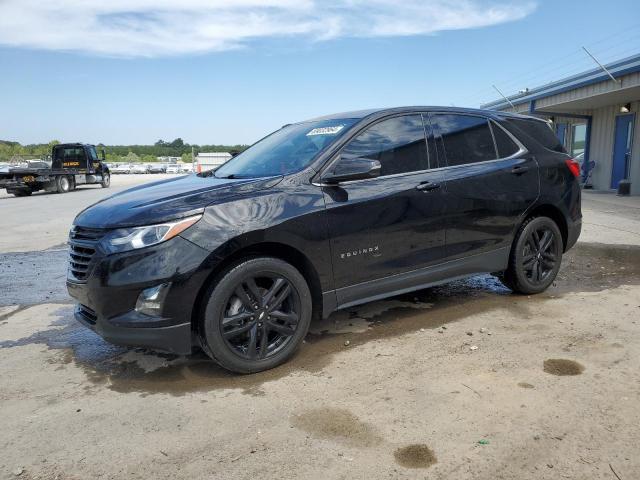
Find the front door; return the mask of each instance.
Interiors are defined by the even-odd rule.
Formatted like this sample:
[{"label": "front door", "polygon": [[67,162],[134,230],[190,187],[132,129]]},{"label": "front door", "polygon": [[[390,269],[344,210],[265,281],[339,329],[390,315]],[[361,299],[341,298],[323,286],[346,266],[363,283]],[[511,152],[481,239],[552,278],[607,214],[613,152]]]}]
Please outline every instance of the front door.
[{"label": "front door", "polygon": [[416,114],[393,117],[376,123],[350,141],[340,153],[340,161],[347,161],[351,158],[365,158],[377,160],[381,163],[380,177],[343,183],[336,186],[323,186],[330,233],[335,284],[339,304],[345,304],[351,301],[348,287],[424,267],[442,261],[445,247],[445,225],[442,176],[441,171],[429,171],[429,158],[422,115]]},{"label": "front door", "polygon": [[445,174],[447,215],[448,223],[446,237],[448,260],[509,248],[513,231],[522,214],[536,201],[539,189],[538,168],[535,159],[517,144],[503,128],[481,116],[443,113],[431,116],[436,135],[439,158],[446,158]]},{"label": "front door", "polygon": [[630,161],[633,137],[634,119],[634,114],[629,114],[625,115],[620,115],[616,117],[614,140],[613,163],[611,186],[612,189],[617,189],[620,181],[629,178]]}]

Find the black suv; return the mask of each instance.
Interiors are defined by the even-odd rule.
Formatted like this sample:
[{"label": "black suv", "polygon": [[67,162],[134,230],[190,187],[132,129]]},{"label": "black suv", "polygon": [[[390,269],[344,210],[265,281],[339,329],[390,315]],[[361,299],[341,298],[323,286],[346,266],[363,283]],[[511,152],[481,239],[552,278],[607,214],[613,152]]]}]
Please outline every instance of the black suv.
[{"label": "black suv", "polygon": [[67,289],[78,302],[76,318],[112,343],[150,347],[186,355],[197,345],[222,366],[237,372],[254,372],[271,368],[287,360],[301,344],[313,317],[327,316],[335,310],[477,274],[494,273],[514,292],[533,294],[545,290],[557,275],[563,253],[576,243],[582,224],[577,164],[566,154],[547,122],[529,117],[490,111],[433,107],[410,107],[336,114],[286,126],[264,138],[216,170],[143,185],[109,197],[78,214],[70,233],[70,262]]}]

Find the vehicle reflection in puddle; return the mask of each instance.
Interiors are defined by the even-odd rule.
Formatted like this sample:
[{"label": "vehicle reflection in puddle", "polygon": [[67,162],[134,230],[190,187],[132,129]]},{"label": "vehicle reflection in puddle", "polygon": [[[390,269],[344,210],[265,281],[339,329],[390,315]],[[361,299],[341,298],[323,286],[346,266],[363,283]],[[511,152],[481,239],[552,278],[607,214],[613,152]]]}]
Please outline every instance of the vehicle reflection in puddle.
[{"label": "vehicle reflection in puddle", "polygon": [[[119,392],[136,392],[142,395],[161,393],[180,395],[195,391],[216,390],[225,395],[225,390],[236,388],[249,395],[262,395],[261,386],[270,381],[301,371],[320,374],[336,352],[344,350],[346,341],[352,346],[426,329],[435,329],[463,318],[497,309],[506,309],[519,318],[530,318],[530,307],[533,303],[550,299],[570,292],[597,291],[622,285],[640,283],[640,247],[590,244],[580,244],[565,257],[557,285],[542,294],[530,297],[513,295],[493,276],[483,275],[336,312],[327,319],[313,325],[300,352],[287,363],[275,369],[256,374],[241,376],[226,372],[200,352],[187,357],[116,346],[106,343],[99,336],[76,323],[72,318],[72,306],[63,306],[56,313],[58,319],[47,329],[14,341],[0,341],[0,348],[10,348],[33,344],[42,344],[59,351],[49,362],[66,369],[70,363],[82,368],[91,383],[88,389],[106,387]],[[9,318],[23,308],[8,313],[4,318]]]}]

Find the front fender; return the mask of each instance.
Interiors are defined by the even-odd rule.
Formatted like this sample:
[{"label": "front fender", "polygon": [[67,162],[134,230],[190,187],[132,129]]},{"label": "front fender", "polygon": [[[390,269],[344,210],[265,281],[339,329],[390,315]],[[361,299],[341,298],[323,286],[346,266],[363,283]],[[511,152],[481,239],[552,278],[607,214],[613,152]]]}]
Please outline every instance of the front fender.
[{"label": "front fender", "polygon": [[181,235],[185,238],[210,252],[208,266],[212,271],[222,261],[242,249],[265,243],[286,245],[299,251],[307,258],[317,271],[323,292],[333,289],[331,259],[326,220],[324,199],[320,190],[313,185],[297,185],[290,188],[248,193],[207,207],[200,221]]}]

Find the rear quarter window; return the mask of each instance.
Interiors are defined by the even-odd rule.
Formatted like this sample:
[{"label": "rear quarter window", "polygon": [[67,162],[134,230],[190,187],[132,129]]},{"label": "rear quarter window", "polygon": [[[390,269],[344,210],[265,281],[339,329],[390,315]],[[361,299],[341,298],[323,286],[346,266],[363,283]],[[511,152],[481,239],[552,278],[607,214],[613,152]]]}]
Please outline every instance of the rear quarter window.
[{"label": "rear quarter window", "polygon": [[545,122],[537,120],[517,119],[509,119],[508,123],[513,125],[526,135],[534,140],[545,148],[556,152],[565,153],[564,147],[550,126],[550,125]]}]

